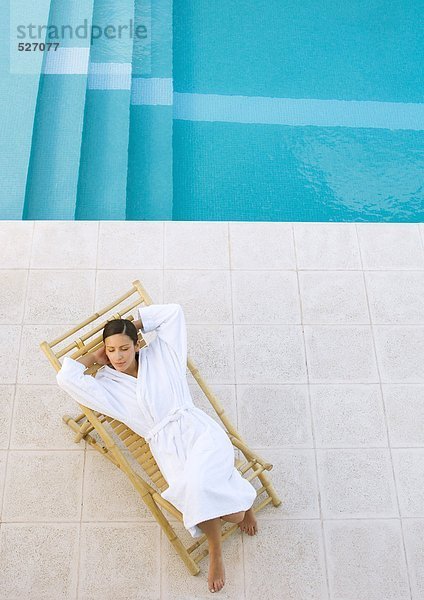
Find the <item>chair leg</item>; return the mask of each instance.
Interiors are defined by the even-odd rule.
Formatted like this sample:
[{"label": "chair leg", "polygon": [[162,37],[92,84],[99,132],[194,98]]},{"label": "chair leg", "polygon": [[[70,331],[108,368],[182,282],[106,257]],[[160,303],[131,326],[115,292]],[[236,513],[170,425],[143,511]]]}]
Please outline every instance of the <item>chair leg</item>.
[{"label": "chair leg", "polygon": [[267,476],[263,473],[259,473],[258,477],[263,487],[265,487],[266,491],[271,498],[272,502],[275,507],[279,506],[282,502],[278,495],[277,494],[274,487],[271,483]]},{"label": "chair leg", "polygon": [[143,499],[155,518],[182,559],[191,574],[196,575],[200,572],[200,568],[190,555],[186,548],[179,538],[168,520],[152,498],[151,494],[147,493],[148,494],[142,494]]},{"label": "chair leg", "polygon": [[[147,506],[162,528],[189,571],[191,575],[196,575],[200,572],[200,568],[191,556],[181,541],[165,516],[158,506],[150,493],[146,491],[145,487],[138,483],[136,478],[129,478]],[[115,456],[115,452],[106,448],[101,448],[97,442],[88,435],[86,435],[86,440],[97,450],[107,458],[109,458],[120,469],[119,458]],[[71,417],[65,415],[63,419],[71,429],[78,433],[81,433],[81,426],[76,423]],[[80,441],[83,436],[78,436]]]}]

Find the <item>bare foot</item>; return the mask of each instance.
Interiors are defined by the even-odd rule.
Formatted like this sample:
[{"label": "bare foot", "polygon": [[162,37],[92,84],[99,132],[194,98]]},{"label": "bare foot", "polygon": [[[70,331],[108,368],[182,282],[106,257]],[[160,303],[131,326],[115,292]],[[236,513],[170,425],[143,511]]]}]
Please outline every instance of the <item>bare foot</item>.
[{"label": "bare foot", "polygon": [[225,572],[222,555],[221,549],[214,551],[213,549],[210,553],[209,562],[208,585],[209,591],[214,593],[221,590],[225,583]]},{"label": "bare foot", "polygon": [[238,525],[242,531],[248,533],[248,535],[255,535],[258,531],[257,522],[254,511],[251,507],[250,509],[245,512],[245,517]]}]

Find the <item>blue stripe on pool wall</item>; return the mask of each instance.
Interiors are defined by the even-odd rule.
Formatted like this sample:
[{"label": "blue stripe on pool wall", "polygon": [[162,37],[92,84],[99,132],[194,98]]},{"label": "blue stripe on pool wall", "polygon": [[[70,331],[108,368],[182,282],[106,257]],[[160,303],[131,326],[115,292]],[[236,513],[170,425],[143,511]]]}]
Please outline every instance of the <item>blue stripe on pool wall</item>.
[{"label": "blue stripe on pool wall", "polygon": [[262,97],[230,96],[211,94],[195,94],[172,92],[172,78],[133,78],[132,87],[131,103],[137,105],[174,105],[174,119],[194,121],[211,121],[302,126],[370,128],[424,130],[424,104],[387,102],[280,98]]},{"label": "blue stripe on pool wall", "polygon": [[89,47],[62,47],[64,48],[59,48],[54,52],[48,52],[45,56],[45,60],[42,69],[42,73],[50,75],[65,74],[81,74],[86,75],[88,70],[89,52]]},{"label": "blue stripe on pool wall", "polygon": [[226,96],[210,94],[196,94],[174,93],[174,118],[182,120],[201,121],[215,121],[241,123],[253,123],[300,126],[335,126],[359,128],[408,129],[417,130],[424,130],[424,104],[359,101],[277,98],[234,96]]}]

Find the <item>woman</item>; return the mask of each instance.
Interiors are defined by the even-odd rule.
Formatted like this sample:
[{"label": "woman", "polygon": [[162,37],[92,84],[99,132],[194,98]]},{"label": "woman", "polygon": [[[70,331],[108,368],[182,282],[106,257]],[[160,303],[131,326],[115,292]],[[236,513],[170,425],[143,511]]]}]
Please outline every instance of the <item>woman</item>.
[{"label": "woman", "polygon": [[[219,591],[224,586],[225,576],[221,547],[221,519],[238,524],[241,530],[253,536],[258,531],[252,505],[257,493],[249,481],[243,478],[234,466],[234,449],[226,433],[220,425],[193,404],[186,377],[187,355],[187,335],[184,315],[180,304],[157,304],[139,308],[139,320],[132,322],[125,319],[116,319],[108,322],[103,331],[103,347],[76,360],[66,356],[57,377],[57,383],[81,404],[126,423],[131,429],[146,439],[158,465],[169,486],[161,495],[181,511],[185,527],[195,539],[205,533],[208,540],[210,557],[208,587],[211,592]],[[150,344],[140,350],[137,334],[139,328],[145,333],[155,330],[157,336]],[[97,372],[95,378],[84,374],[85,368],[95,363],[103,365]]]}]

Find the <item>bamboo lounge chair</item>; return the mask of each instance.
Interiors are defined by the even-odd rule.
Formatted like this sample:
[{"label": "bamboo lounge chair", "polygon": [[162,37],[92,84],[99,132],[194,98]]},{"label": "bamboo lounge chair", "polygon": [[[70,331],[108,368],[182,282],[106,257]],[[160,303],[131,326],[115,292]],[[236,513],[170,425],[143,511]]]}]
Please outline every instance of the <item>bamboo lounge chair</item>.
[{"label": "bamboo lounge chair", "polygon": [[[168,486],[144,438],[135,433],[125,424],[104,414],[92,410],[79,404],[82,413],[74,418],[64,414],[63,419],[76,434],[74,441],[78,444],[83,438],[92,446],[126,474],[182,559],[191,574],[196,575],[201,571],[198,564],[208,553],[206,534],[187,547],[176,533],[166,515],[166,511],[179,521],[183,521],[181,512],[160,495]],[[72,358],[77,359],[86,353],[97,350],[102,344],[102,331],[107,321],[117,318],[135,319],[129,313],[142,303],[149,305],[153,302],[139,280],[135,280],[129,291],[73,328],[49,343],[44,341],[39,345],[54,368],[59,371],[61,367],[60,358],[69,354]],[[264,471],[272,469],[272,465],[250,450],[228,418],[219,402],[206,383],[190,358],[187,359],[188,368],[220,418],[233,445],[246,459],[236,459],[235,464],[241,474],[249,481],[259,479],[256,499],[253,508],[256,513],[271,502],[275,507],[282,503]],[[237,530],[238,525],[226,523],[222,528],[222,540],[226,538]],[[127,450],[141,467],[142,477],[135,471],[126,457]],[[94,376],[100,365],[93,365],[84,372]],[[94,429],[104,445],[101,444],[90,434]],[[109,314],[121,304],[128,301],[131,302],[112,314]],[[146,345],[146,341],[139,331],[142,348]],[[93,326],[93,322],[102,317],[102,321]],[[265,499],[259,500],[261,495],[265,495]],[[121,451],[122,441],[125,447]]]}]

